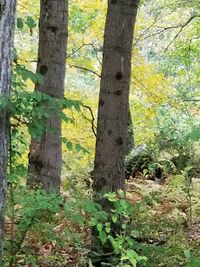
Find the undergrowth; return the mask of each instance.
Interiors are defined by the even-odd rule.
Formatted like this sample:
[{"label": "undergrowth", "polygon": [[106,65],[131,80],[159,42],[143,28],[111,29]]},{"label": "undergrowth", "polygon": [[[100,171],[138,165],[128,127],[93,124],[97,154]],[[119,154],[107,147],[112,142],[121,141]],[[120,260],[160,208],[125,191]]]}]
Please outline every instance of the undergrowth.
[{"label": "undergrowth", "polygon": [[[94,202],[90,197],[84,196],[79,192],[74,192],[70,195],[58,195],[48,194],[41,190],[30,190],[10,178],[7,209],[5,216],[4,267],[21,266],[31,267],[42,266],[123,266],[154,267],[158,266],[175,267],[196,267],[200,266],[200,234],[198,230],[200,223],[198,201],[195,193],[199,188],[198,180],[195,184],[187,182],[187,169],[179,177],[171,178],[165,185],[161,185],[159,190],[148,191],[148,181],[142,181],[143,190],[140,190],[142,198],[134,203],[125,197],[123,192],[106,194],[105,198],[112,203],[112,210],[110,214],[106,213],[99,204]],[[95,230],[102,250],[97,250],[91,244],[91,233]],[[109,247],[109,252],[105,252],[104,247]],[[131,195],[134,199],[134,191]]]}]

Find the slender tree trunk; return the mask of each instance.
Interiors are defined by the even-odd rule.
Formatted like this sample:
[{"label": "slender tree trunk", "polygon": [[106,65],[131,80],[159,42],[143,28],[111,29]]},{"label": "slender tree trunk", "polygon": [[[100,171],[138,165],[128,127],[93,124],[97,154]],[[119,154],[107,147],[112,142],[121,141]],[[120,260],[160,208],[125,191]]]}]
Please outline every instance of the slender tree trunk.
[{"label": "slender tree trunk", "polygon": [[[14,0],[0,0],[0,96],[5,95],[9,95],[11,87],[11,65],[12,59],[13,37],[13,29],[15,17],[15,13],[16,1]],[[5,206],[5,201],[7,186],[6,178],[7,160],[8,149],[9,135],[9,120],[8,115],[5,110],[0,110],[0,266],[2,266],[2,254],[3,232],[3,214]]]},{"label": "slender tree trunk", "polygon": [[[39,48],[38,55],[37,72],[43,75],[44,83],[36,86],[36,89],[53,97],[58,98],[62,98],[64,95],[65,69],[66,64],[67,32],[68,4],[66,0],[41,0],[41,6],[39,26]],[[42,136],[40,143],[38,143],[32,139],[29,156],[29,175],[28,184],[33,186],[41,184],[44,189],[48,192],[50,191],[59,192],[61,179],[62,152],[61,151],[61,120],[57,114],[51,118],[47,119],[45,123],[46,128],[51,127],[55,128],[53,134],[46,130]]]},{"label": "slender tree trunk", "polygon": [[102,193],[110,191],[114,191],[124,188],[125,180],[124,159],[125,161],[126,147],[127,126],[129,103],[129,95],[131,68],[131,59],[134,28],[139,0],[109,0],[105,29],[103,53],[103,62],[101,78],[99,102],[98,113],[97,132],[96,150],[93,176],[94,180],[93,185],[94,192]]}]

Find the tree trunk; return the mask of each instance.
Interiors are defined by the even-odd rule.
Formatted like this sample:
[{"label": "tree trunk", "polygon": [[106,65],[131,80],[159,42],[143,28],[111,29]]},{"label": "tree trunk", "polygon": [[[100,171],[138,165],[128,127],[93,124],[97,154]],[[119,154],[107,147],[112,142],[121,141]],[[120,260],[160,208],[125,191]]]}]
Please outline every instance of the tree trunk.
[{"label": "tree trunk", "polygon": [[103,52],[103,62],[101,78],[98,114],[97,131],[96,152],[95,157],[93,177],[93,188],[95,192],[100,193],[115,191],[119,189],[124,189],[125,179],[125,172],[124,165],[126,150],[126,142],[128,118],[130,81],[131,69],[131,61],[133,37],[134,28],[139,0],[109,0],[105,29]]},{"label": "tree trunk", "polygon": [[[36,89],[53,97],[58,98],[62,98],[64,95],[65,69],[66,63],[67,35],[68,4],[66,0],[41,0],[41,7],[39,25],[39,45],[37,69],[37,73],[43,74],[43,84],[36,85]],[[30,148],[29,159],[29,174],[28,185],[33,186],[37,186],[42,185],[43,189],[48,192],[50,191],[59,192],[60,188],[61,176],[62,154],[61,149],[62,142],[61,137],[61,120],[57,114],[56,114],[45,121],[45,128],[53,127],[55,132],[51,133],[47,130],[44,132],[39,143],[32,139]]]},{"label": "tree trunk", "polygon": [[[14,0],[0,0],[0,96],[4,95],[9,95],[11,87],[11,67],[12,59],[13,37],[13,29],[15,17],[15,13],[16,1]],[[5,201],[7,186],[6,178],[7,162],[8,147],[9,137],[9,120],[8,115],[5,110],[1,110],[0,113],[0,266],[2,266],[2,258],[3,224],[3,214],[5,206]]]},{"label": "tree trunk", "polygon": [[128,115],[127,130],[126,146],[126,151],[125,155],[127,156],[131,151],[134,147],[134,137],[133,126],[131,114],[130,105],[129,106],[128,111]]}]

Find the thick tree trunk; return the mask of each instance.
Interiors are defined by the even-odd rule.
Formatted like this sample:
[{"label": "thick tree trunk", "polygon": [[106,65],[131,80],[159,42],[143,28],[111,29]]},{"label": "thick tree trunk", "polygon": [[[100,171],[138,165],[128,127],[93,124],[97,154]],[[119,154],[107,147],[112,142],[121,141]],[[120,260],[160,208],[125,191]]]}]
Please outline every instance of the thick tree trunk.
[{"label": "thick tree trunk", "polygon": [[[66,64],[67,32],[68,5],[66,0],[41,0],[41,6],[39,26],[39,47],[37,68],[37,72],[43,75],[44,83],[36,86],[36,89],[53,97],[60,98],[64,97],[65,68]],[[47,129],[44,133],[39,144],[32,139],[29,156],[29,175],[28,184],[32,186],[37,186],[41,184],[44,189],[48,192],[50,191],[59,192],[60,187],[62,158],[61,145],[61,120],[57,114],[51,118],[47,119],[45,123],[46,128],[51,127],[55,128],[52,134]]]},{"label": "thick tree trunk", "polygon": [[128,115],[127,130],[126,145],[126,151],[125,155],[127,156],[131,151],[134,147],[134,135],[133,126],[131,114],[130,105],[129,106],[128,111]]},{"label": "thick tree trunk", "polygon": [[[12,59],[13,37],[13,28],[14,24],[15,14],[16,0],[0,0],[0,96],[5,95],[9,95],[11,87],[11,65]],[[2,266],[2,252],[3,230],[3,214],[5,206],[5,201],[7,185],[6,180],[7,159],[9,136],[9,120],[8,115],[5,110],[0,110],[0,266]]]},{"label": "thick tree trunk", "polygon": [[131,57],[133,38],[133,34],[137,11],[139,0],[108,0],[108,10],[106,20],[103,53],[103,62],[101,78],[98,114],[96,150],[93,176],[94,180],[93,184],[93,188],[95,192],[101,193],[118,190],[124,188],[125,180],[124,159],[125,161],[126,147],[127,126],[129,103],[129,95],[131,68]]}]

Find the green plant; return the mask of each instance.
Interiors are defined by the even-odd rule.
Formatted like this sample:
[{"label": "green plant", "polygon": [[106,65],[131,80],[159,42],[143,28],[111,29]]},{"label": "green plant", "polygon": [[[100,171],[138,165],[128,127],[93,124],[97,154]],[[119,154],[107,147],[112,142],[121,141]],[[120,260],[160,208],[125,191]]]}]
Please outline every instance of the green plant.
[{"label": "green plant", "polygon": [[[132,266],[136,267],[138,263],[142,266],[145,266],[146,261],[146,257],[139,255],[134,249],[134,241],[131,235],[131,219],[133,210],[131,205],[129,203],[124,197],[124,192],[120,192],[120,197],[115,193],[109,193],[104,196],[112,205],[112,210],[103,221],[95,217],[90,220],[90,226],[95,227],[98,234],[99,239],[103,247],[104,246],[110,246],[111,244],[112,249],[111,256],[109,260],[104,265],[111,266],[124,266],[128,267]],[[104,261],[102,258],[102,265]],[[100,257],[102,255],[97,255]]]},{"label": "green plant", "polygon": [[179,111],[168,109],[168,107],[161,107],[159,114],[157,118],[157,132],[154,146],[157,151],[159,157],[163,158],[174,164],[176,168],[176,173],[180,173],[182,169],[183,170],[188,166],[194,165],[194,149],[193,145],[194,141],[190,137],[190,133],[192,128],[191,121],[191,117],[183,110]]}]

